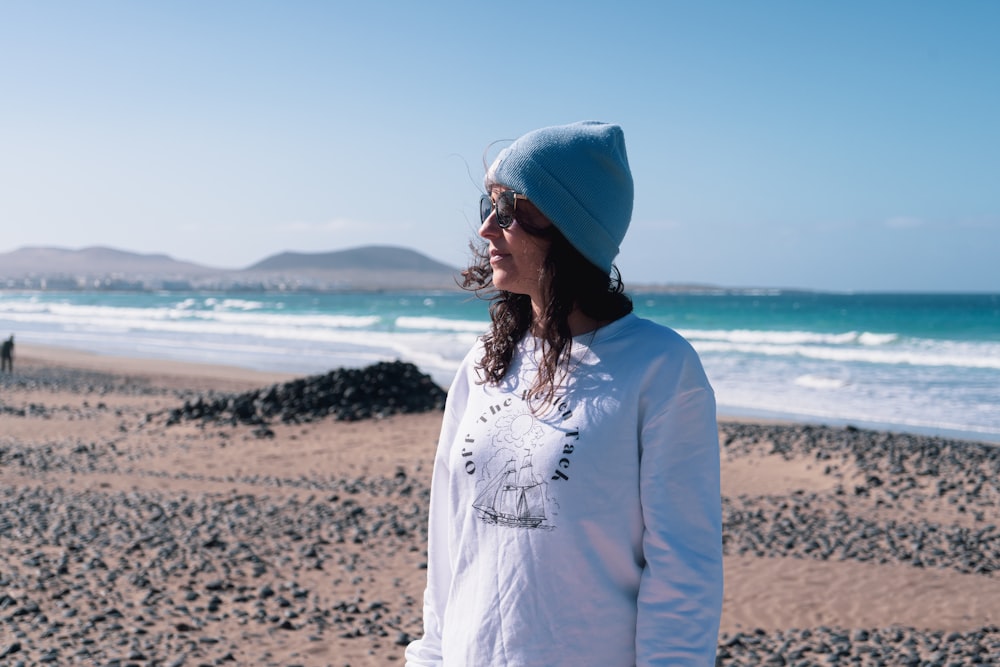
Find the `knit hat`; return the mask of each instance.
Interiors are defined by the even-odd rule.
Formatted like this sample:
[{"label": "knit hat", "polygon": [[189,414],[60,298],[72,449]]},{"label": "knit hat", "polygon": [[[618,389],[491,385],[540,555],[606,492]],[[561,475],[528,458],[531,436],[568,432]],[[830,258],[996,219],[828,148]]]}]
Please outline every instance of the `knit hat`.
[{"label": "knit hat", "polygon": [[628,163],[623,132],[620,126],[596,121],[584,121],[566,125],[542,128],[525,134],[500,153],[487,172],[485,182],[487,189],[492,185],[501,185],[526,196],[556,227],[583,256],[598,267],[609,272],[630,223],[633,203],[633,182]]}]

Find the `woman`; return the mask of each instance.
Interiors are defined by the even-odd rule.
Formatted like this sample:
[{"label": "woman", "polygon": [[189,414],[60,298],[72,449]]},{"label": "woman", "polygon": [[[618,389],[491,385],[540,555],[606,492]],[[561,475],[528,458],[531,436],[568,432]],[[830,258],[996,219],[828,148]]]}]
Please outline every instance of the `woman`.
[{"label": "woman", "polygon": [[407,646],[407,666],[550,666],[713,665],[722,599],[722,573],[718,435],[714,396],[695,351],[674,331],[635,316],[612,264],[631,219],[633,188],[621,127],[604,123],[584,122],[532,131],[501,152],[486,173],[479,234],[486,242],[465,274],[465,287],[490,296],[492,327],[464,359],[449,392],[433,473],[429,520],[428,579],[424,602],[424,636]]}]

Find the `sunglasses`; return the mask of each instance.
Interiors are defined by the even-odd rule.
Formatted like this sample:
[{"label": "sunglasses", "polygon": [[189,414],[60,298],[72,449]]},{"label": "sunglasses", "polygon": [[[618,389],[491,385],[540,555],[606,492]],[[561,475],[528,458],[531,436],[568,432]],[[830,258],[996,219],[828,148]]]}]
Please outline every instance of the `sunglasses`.
[{"label": "sunglasses", "polygon": [[496,202],[488,195],[482,195],[480,202],[480,206],[481,222],[484,223],[494,210],[496,211],[497,225],[502,229],[509,229],[515,220],[514,216],[516,211],[516,202],[518,199],[528,201],[526,196],[507,190],[499,192]]}]

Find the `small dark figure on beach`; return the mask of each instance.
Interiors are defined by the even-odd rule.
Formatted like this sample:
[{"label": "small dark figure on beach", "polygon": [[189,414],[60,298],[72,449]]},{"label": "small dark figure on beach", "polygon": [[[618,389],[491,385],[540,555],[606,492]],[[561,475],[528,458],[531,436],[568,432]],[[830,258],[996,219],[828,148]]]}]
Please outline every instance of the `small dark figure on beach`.
[{"label": "small dark figure on beach", "polygon": [[12,334],[9,339],[5,340],[0,348],[0,371],[6,371],[13,372],[13,359],[14,337]]}]

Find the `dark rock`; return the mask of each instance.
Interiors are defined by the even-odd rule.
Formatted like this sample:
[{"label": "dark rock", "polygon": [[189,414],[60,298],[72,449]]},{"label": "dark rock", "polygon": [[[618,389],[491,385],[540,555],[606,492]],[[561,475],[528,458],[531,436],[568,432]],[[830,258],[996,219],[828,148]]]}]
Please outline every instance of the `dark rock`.
[{"label": "dark rock", "polygon": [[412,413],[443,409],[446,393],[412,364],[397,361],[380,363],[361,369],[337,369],[326,374],[297,379],[289,382],[235,395],[200,395],[167,413],[167,426],[186,420],[212,421],[218,423],[254,425],[256,437],[275,437],[268,425],[273,422],[300,423],[331,417],[338,420],[351,421],[402,413]]},{"label": "dark rock", "polygon": [[20,642],[15,641],[2,650],[0,650],[0,659],[8,657],[13,655],[17,653],[21,650],[21,646]]}]

